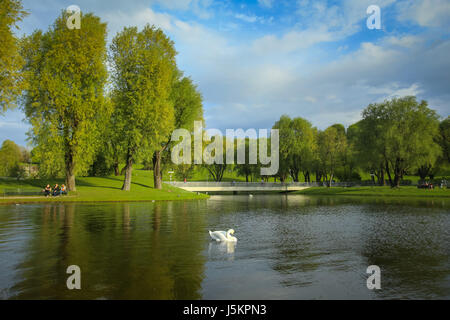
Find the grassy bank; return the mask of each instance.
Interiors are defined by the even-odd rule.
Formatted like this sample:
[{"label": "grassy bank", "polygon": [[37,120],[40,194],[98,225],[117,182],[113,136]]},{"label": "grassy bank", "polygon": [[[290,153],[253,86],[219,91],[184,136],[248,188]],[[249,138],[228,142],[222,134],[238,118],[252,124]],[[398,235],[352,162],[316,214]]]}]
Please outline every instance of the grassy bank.
[{"label": "grassy bank", "polygon": [[164,200],[183,200],[204,199],[209,197],[200,193],[200,195],[164,184],[162,190],[153,189],[153,179],[151,171],[139,170],[133,172],[131,191],[127,192],[121,190],[123,182],[123,176],[93,177],[81,177],[76,179],[77,187],[77,192],[70,192],[68,196],[51,197],[37,196],[11,196],[3,197],[3,190],[19,189],[40,192],[47,183],[51,185],[64,183],[63,179],[57,179],[41,180],[37,179],[16,181],[18,180],[0,179],[0,204],[11,203],[40,202],[74,201],[87,202],[116,201],[141,201]]},{"label": "grassy bank", "polygon": [[450,189],[419,189],[413,186],[405,186],[400,188],[380,187],[351,187],[347,188],[341,187],[334,187],[330,188],[324,187],[314,187],[295,192],[295,194],[314,195],[325,195],[366,196],[389,197],[422,197],[445,198],[450,198]]}]

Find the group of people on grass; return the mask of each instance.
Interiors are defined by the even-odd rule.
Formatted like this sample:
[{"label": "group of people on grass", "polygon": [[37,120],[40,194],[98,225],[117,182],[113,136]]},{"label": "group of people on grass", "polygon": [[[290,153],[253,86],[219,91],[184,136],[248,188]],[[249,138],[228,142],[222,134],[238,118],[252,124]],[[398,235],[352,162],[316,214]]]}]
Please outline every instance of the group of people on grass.
[{"label": "group of people on grass", "polygon": [[60,187],[57,183],[52,189],[48,183],[47,185],[43,190],[44,193],[46,197],[51,196],[57,196],[65,194],[67,194],[66,186],[63,183]]}]

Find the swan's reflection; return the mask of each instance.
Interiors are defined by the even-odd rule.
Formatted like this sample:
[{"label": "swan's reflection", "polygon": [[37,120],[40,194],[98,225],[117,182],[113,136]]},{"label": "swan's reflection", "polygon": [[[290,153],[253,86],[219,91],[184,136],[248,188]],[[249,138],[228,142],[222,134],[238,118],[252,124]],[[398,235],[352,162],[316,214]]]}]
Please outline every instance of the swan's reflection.
[{"label": "swan's reflection", "polygon": [[236,244],[236,242],[227,241],[225,242],[221,242],[211,241],[209,244],[208,253],[209,257],[214,257],[214,256],[218,257],[226,255],[227,260],[234,260],[234,255]]}]

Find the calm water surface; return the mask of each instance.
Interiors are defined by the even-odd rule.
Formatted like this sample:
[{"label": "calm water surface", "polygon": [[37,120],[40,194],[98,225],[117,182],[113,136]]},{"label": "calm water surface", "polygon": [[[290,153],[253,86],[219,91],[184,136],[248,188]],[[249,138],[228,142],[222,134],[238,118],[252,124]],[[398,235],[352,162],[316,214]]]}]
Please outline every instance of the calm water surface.
[{"label": "calm water surface", "polygon": [[[210,200],[181,202],[88,204],[84,203],[9,205],[0,205],[0,299],[321,299],[394,299],[399,298],[450,299],[450,202],[441,200],[382,200],[358,198],[312,197],[297,195],[257,195],[250,197],[244,196],[212,196]],[[207,230],[224,230],[234,227],[238,240],[236,246],[211,242]],[[381,290],[371,291],[366,288],[367,266],[376,264],[381,268]],[[74,264],[81,268],[81,290],[68,290],[66,268]]]}]

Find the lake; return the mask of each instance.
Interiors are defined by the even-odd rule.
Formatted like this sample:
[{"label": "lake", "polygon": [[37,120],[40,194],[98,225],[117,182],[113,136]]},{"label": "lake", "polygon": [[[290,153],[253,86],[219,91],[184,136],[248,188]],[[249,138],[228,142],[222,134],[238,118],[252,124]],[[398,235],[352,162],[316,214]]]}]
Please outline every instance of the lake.
[{"label": "lake", "polygon": [[[353,197],[315,197],[275,194],[271,195],[214,195],[208,200],[190,201],[130,203],[61,203],[6,205],[0,205],[0,299],[450,299],[450,200],[384,199]],[[226,230],[232,227],[238,240],[237,245],[212,242],[207,230]],[[71,265],[78,265],[81,271],[81,290],[68,290],[66,268]],[[378,265],[381,270],[381,290],[369,290],[365,282],[370,275],[366,272],[369,265]]]}]

